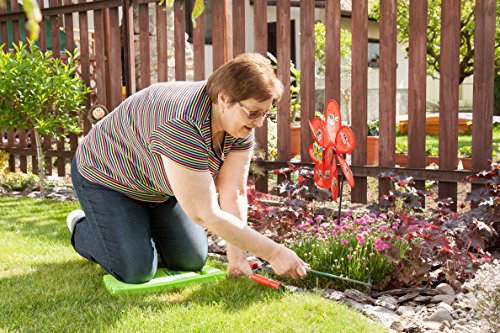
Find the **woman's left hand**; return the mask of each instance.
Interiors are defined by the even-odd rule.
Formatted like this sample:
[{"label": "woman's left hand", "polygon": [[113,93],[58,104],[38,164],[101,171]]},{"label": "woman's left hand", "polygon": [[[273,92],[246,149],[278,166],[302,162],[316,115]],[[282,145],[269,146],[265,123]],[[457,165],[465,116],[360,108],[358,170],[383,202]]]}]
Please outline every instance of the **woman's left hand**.
[{"label": "woman's left hand", "polygon": [[236,277],[244,277],[249,276],[253,273],[251,269],[247,260],[243,260],[245,261],[237,262],[229,262],[227,269],[227,273],[229,276]]}]

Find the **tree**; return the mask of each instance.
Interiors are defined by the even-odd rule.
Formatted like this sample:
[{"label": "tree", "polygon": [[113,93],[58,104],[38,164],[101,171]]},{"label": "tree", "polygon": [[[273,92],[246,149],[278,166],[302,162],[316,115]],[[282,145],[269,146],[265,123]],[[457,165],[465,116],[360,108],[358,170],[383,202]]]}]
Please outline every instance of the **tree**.
[{"label": "tree", "polygon": [[[461,0],[461,12],[460,16],[461,26],[460,51],[460,84],[464,79],[473,74],[474,56],[474,5],[475,1],[465,0]],[[427,45],[427,73],[435,78],[439,72],[441,21],[441,0],[429,0],[428,6]],[[406,46],[405,50],[408,52],[409,32],[409,0],[397,0],[397,27],[399,43]],[[495,43],[495,72],[500,72],[500,33],[497,28]],[[373,2],[371,7],[370,14],[373,18],[379,20],[380,16],[380,2]],[[500,6],[496,5],[496,26],[500,26]]]},{"label": "tree", "polygon": [[[317,70],[318,74],[324,73],[325,69],[326,53],[325,55],[326,45],[326,29],[325,24],[319,21],[315,23],[315,58],[319,63],[320,65]],[[341,72],[344,77],[350,75],[351,67],[351,56],[352,36],[350,31],[345,29],[341,29],[340,38],[340,46],[341,68]]]},{"label": "tree", "polygon": [[40,182],[40,191],[44,194],[45,171],[41,141],[41,136],[47,135],[54,138],[63,136],[58,129],[65,129],[66,133],[77,133],[81,131],[79,124],[79,112],[83,106],[85,95],[91,91],[75,73],[78,65],[73,55],[69,54],[66,62],[53,57],[51,52],[44,53],[34,44],[27,45],[22,43],[14,46],[16,53],[0,51],[0,76],[2,80],[0,87],[0,128],[14,128],[30,130],[34,132]]}]

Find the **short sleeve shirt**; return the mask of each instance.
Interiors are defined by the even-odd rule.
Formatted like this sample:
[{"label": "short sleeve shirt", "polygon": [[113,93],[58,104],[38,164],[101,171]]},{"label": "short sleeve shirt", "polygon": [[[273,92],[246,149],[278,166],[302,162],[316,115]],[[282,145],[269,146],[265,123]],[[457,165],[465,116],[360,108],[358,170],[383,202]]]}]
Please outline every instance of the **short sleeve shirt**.
[{"label": "short sleeve shirt", "polygon": [[171,82],[154,84],[129,97],[107,116],[93,127],[80,144],[75,157],[80,174],[90,181],[123,193],[132,198],[144,201],[161,202],[175,195],[172,190],[164,170],[161,155],[165,155],[174,162],[184,167],[197,172],[209,172],[215,179],[223,163],[225,157],[233,151],[252,149],[254,140],[253,132],[243,139],[239,139],[226,134],[222,153],[216,154],[212,148],[211,117],[212,102],[205,90],[205,82]]}]

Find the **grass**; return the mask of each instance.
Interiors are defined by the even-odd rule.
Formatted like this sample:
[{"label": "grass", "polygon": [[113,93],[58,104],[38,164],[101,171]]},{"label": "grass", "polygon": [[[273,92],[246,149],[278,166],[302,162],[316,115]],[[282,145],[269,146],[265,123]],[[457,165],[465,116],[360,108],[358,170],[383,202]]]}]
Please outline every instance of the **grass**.
[{"label": "grass", "polygon": [[87,262],[76,254],[69,244],[69,233],[65,224],[65,214],[77,207],[76,203],[0,197],[0,332],[149,332],[347,332],[387,332],[384,328],[342,304],[324,299],[317,295],[280,293],[261,286],[247,279],[230,279],[212,284],[193,286],[178,291],[130,296],[112,296],[104,288],[102,282],[103,270],[97,265]]},{"label": "grass", "polygon": [[[467,147],[472,147],[472,134],[461,134],[458,138],[458,148]],[[496,126],[493,131],[493,150],[500,154],[500,126]],[[432,145],[437,148],[439,147],[439,140],[438,136],[432,135],[426,135],[426,146]],[[396,144],[401,144],[408,145],[408,135],[397,134],[396,139]]]}]

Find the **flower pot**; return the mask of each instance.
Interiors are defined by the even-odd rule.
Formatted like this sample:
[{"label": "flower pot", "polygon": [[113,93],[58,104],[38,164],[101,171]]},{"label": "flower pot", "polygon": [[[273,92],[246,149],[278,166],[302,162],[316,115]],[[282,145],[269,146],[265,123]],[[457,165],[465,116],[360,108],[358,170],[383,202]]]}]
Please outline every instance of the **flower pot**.
[{"label": "flower pot", "polygon": [[461,157],[459,158],[462,164],[463,169],[466,170],[472,170],[472,158],[468,157]]},{"label": "flower pot", "polygon": [[379,137],[377,136],[368,136],[367,139],[367,165],[374,166],[378,166],[379,164]]},{"label": "flower pot", "polygon": [[[396,153],[395,156],[395,164],[400,166],[401,167],[408,167],[409,163],[408,162],[408,154],[404,154]],[[432,164],[440,165],[439,164],[439,157],[437,156],[433,156],[427,155],[425,159],[425,165],[426,167]]]},{"label": "flower pot", "polygon": [[290,133],[290,158],[292,158],[296,156],[296,155],[300,155],[300,132],[301,128],[300,124],[291,124]]},{"label": "flower pot", "polygon": [[407,167],[408,165],[408,156],[409,155],[405,154],[396,153],[395,156],[395,164],[400,166],[401,167]]}]

